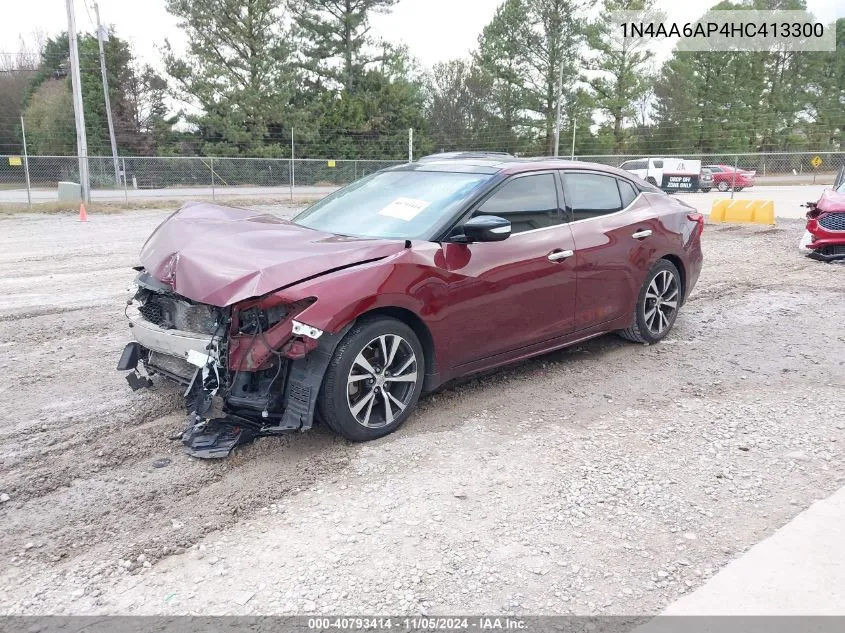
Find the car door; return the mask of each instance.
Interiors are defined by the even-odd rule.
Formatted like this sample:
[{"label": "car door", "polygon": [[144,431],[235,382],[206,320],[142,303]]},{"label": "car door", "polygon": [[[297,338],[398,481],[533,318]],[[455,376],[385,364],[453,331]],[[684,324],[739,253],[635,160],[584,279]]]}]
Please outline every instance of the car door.
[{"label": "car door", "polygon": [[633,310],[641,284],[655,256],[654,242],[650,238],[658,232],[658,219],[647,199],[630,181],[607,173],[572,170],[563,173],[565,199],[575,246],[575,268],[577,276],[575,330],[586,329],[624,316]]},{"label": "car door", "polygon": [[575,293],[575,276],[573,264],[574,244],[570,227],[562,221],[560,182],[553,171],[512,176],[501,184],[462,219],[487,214],[507,218],[512,224],[512,235],[503,241],[465,244],[444,242],[444,268],[449,271],[448,316],[453,366],[459,367],[555,338],[572,331],[574,327]]}]

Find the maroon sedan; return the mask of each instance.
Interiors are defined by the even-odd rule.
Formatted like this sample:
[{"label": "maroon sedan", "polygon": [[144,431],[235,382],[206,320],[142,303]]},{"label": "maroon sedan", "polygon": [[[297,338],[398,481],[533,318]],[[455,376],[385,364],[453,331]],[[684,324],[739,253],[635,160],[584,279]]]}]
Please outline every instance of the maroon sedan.
[{"label": "maroon sedan", "polygon": [[688,205],[624,171],[601,165],[569,161],[481,157],[427,160],[377,172],[330,195],[289,221],[252,211],[198,203],[188,204],[158,227],[141,250],[137,289],[127,312],[135,342],[126,346],[119,364],[133,389],[150,386],[153,373],[184,384],[190,423],[181,436],[188,453],[203,457],[224,456],[236,445],[257,436],[309,429],[315,418],[351,441],[370,440],[394,431],[409,417],[420,395],[454,378],[556,350],[612,331],[638,343],[655,343],[667,335],[700,274],[703,217]]}]

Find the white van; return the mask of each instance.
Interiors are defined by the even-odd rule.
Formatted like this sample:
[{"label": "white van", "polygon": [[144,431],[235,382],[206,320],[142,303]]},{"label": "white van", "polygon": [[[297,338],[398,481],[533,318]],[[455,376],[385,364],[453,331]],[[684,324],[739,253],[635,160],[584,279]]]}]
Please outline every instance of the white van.
[{"label": "white van", "polygon": [[676,191],[693,192],[699,190],[699,181],[701,173],[701,161],[674,157],[666,157],[662,158],[646,158],[627,161],[621,164],[620,168],[630,172],[666,191]]}]

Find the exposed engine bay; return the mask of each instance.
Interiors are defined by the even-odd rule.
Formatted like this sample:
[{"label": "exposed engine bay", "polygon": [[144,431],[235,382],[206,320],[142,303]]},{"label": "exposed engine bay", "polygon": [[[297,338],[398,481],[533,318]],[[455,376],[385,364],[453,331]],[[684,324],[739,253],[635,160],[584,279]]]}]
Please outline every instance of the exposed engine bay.
[{"label": "exposed engine bay", "polygon": [[151,377],[157,375],[183,386],[188,419],[186,428],[179,436],[188,454],[203,458],[226,457],[234,447],[257,437],[309,429],[312,425],[320,383],[336,344],[343,333],[333,335],[296,321],[293,317],[312,302],[284,304],[276,296],[244,302],[230,307],[218,307],[196,302],[177,294],[166,285],[142,270],[135,281],[137,288],[127,304],[126,313],[135,341],[126,345],[118,365],[118,370],[131,370],[126,379],[133,390],[152,386]]}]

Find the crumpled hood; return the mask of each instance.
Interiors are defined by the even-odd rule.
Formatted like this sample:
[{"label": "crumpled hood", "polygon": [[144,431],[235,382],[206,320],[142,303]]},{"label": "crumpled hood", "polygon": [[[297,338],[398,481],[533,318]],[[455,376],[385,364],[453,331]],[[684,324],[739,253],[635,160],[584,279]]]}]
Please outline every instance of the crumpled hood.
[{"label": "crumpled hood", "polygon": [[835,191],[825,191],[822,195],[817,203],[816,207],[819,211],[826,212],[832,212],[836,213],[845,212],[845,193],[839,193]]},{"label": "crumpled hood", "polygon": [[402,250],[405,244],[400,241],[346,237],[305,228],[274,216],[244,209],[195,202],[187,204],[157,227],[142,248],[140,255],[141,263],[150,275],[168,285],[178,294],[198,302],[223,307],[270,292],[331,270],[385,257]]}]

